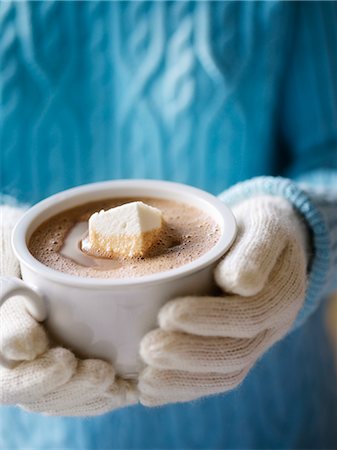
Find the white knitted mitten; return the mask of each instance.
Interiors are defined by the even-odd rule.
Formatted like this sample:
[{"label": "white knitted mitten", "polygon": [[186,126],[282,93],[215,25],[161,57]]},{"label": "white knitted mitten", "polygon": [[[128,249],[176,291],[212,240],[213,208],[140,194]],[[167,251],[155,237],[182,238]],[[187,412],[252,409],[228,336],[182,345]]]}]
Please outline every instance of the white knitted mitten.
[{"label": "white knitted mitten", "polygon": [[238,236],[233,246],[216,268],[215,278],[224,293],[219,297],[186,297],[175,299],[164,305],[159,314],[159,328],[147,334],[141,342],[140,354],[148,365],[141,375],[139,381],[140,399],[143,404],[151,406],[174,402],[184,402],[203,396],[231,390],[241,383],[250,369],[261,355],[288,332],[304,302],[306,285],[307,251],[307,232],[305,225],[289,203],[282,198],[263,196],[242,202],[233,209],[238,225]]},{"label": "white knitted mitten", "polygon": [[[116,408],[136,403],[138,399],[137,389],[133,383],[117,378],[111,364],[104,361],[92,359],[80,360],[69,350],[59,347],[51,348],[44,328],[26,310],[23,297],[17,296],[7,301],[0,309],[0,321],[1,325],[0,340],[0,353],[3,361],[7,360],[10,364],[0,366],[0,404],[17,404],[25,409],[50,415],[75,416],[89,416],[102,414]],[[0,276],[19,276],[19,265],[11,249],[10,240],[11,231],[15,223],[24,211],[17,208],[2,206],[0,210],[0,244],[1,248],[0,263]]]}]

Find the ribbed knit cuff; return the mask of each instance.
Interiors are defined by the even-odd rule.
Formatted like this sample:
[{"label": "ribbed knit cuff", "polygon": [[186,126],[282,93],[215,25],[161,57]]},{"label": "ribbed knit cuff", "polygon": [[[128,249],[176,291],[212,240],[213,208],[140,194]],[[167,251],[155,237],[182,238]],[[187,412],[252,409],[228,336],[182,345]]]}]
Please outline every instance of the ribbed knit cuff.
[{"label": "ribbed knit cuff", "polygon": [[297,184],[291,180],[279,177],[269,177],[258,177],[238,184],[219,195],[220,199],[230,206],[238,203],[249,198],[264,195],[280,196],[287,199],[297,210],[304,218],[309,228],[312,232],[312,241],[314,254],[311,263],[306,298],[305,303],[299,313],[294,323],[293,328],[294,329],[303,324],[310,315],[315,311],[318,306],[326,287],[331,258],[329,233],[323,215],[306,192]]}]

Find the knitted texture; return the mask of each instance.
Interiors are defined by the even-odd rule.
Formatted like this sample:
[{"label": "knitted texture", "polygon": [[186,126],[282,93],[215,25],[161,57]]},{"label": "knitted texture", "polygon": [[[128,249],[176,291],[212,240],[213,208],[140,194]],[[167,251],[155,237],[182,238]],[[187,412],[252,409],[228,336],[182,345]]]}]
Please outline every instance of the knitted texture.
[{"label": "knitted texture", "polygon": [[[261,3],[255,9],[242,2],[185,2],[93,1],[80,3],[50,1],[46,2],[3,2],[0,14],[0,73],[2,89],[2,105],[0,119],[3,129],[0,137],[5,170],[0,181],[2,191],[23,201],[34,203],[58,191],[76,185],[107,179],[137,177],[167,179],[193,184],[215,194],[240,180],[269,170],[269,154],[274,145],[271,117],[279,98],[279,74],[288,55],[288,41],[293,36],[292,24],[293,8],[279,2]],[[267,58],[256,56],[254,48],[262,55],[278,54],[271,66]],[[241,96],[236,95],[247,79],[251,88]],[[256,141],[262,154],[256,162]],[[260,114],[254,114],[258,103]],[[10,171],[15,164],[15,177]],[[263,32],[258,31],[263,22]]]},{"label": "knitted texture", "polygon": [[143,338],[140,349],[141,356],[148,365],[140,377],[139,386],[142,404],[153,406],[165,403],[188,401],[202,396],[226,391],[234,388],[242,381],[256,361],[268,348],[285,335],[290,328],[304,302],[307,275],[306,229],[290,203],[282,198],[265,196],[246,200],[233,207],[239,231],[234,244],[215,270],[215,280],[225,294],[217,297],[187,297],[175,299],[164,305],[159,314],[160,329],[154,330]]},{"label": "knitted texture", "polygon": [[[43,329],[26,311],[24,304],[24,300],[22,296],[15,296],[7,301],[0,309],[0,342],[1,354],[12,360],[32,360],[47,349],[47,337]],[[11,238],[11,234],[15,224],[27,208],[4,205],[0,207],[0,244],[1,248],[0,259],[0,276],[20,276],[19,262],[14,255],[10,242]],[[3,319],[9,316],[13,318],[10,322]]]},{"label": "knitted texture", "polygon": [[337,175],[334,171],[326,178],[326,185],[319,184],[315,190],[315,184],[311,183],[311,189],[309,193],[298,184],[291,180],[279,177],[259,177],[245,182],[239,183],[221,194],[220,198],[230,206],[238,204],[245,199],[252,198],[264,194],[284,197],[290,202],[305,221],[311,233],[312,247],[310,266],[310,273],[305,303],[294,323],[294,328],[300,326],[316,310],[323,295],[332,291],[337,285],[337,251],[336,215],[337,201]]},{"label": "knitted texture", "polygon": [[[105,361],[91,359],[79,361],[71,351],[59,347],[50,348],[47,335],[42,326],[28,313],[22,296],[16,296],[6,301],[0,309],[1,332],[0,337],[0,354],[2,362],[0,366],[0,404],[19,404],[25,409],[50,415],[79,416],[89,416],[102,414],[113,409],[137,402],[137,390],[133,383],[117,378],[113,367]],[[18,263],[11,249],[10,240],[11,232],[16,221],[22,214],[23,209],[9,206],[0,206],[1,226],[0,232],[1,258],[1,276],[17,276],[19,272]]]},{"label": "knitted texture", "polygon": [[[329,169],[320,169],[297,177],[300,188],[307,193],[311,203],[320,214],[326,231],[325,239],[328,243],[329,248],[327,252],[328,262],[328,270],[326,278],[326,282],[324,288],[324,292],[330,293],[337,288],[337,171]],[[334,154],[337,163],[337,149]],[[317,245],[321,244],[318,240]],[[324,248],[320,251],[323,252]]]},{"label": "knitted texture", "polygon": [[[337,94],[335,81],[337,77],[337,2],[201,2],[164,1],[56,2],[0,2],[0,145],[1,149],[0,180],[2,191],[30,204],[71,186],[102,180],[125,178],[153,178],[184,182],[217,194],[240,181],[261,175],[285,175],[295,180],[298,175],[322,167],[337,168]],[[316,276],[316,290],[314,304],[308,298],[298,317],[303,316],[302,325],[271,349],[254,367],[239,388],[222,396],[207,397],[197,402],[182,403],[161,408],[145,409],[140,405],[88,420],[40,416],[12,407],[0,408],[0,447],[20,450],[26,447],[42,450],[49,448],[61,449],[217,448],[337,448],[337,406],[336,375],[329,343],[323,324],[325,302],[320,289],[337,269],[329,260]],[[318,202],[314,191],[307,211],[319,211],[328,234],[321,234],[329,249],[334,240],[337,197],[328,203]],[[317,177],[307,181],[315,189]],[[323,261],[323,241],[318,246]]]},{"label": "knitted texture", "polygon": [[14,296],[4,303],[0,309],[0,321],[1,325],[0,340],[1,355],[6,355],[6,359],[16,361],[33,360],[39,355],[45,352],[48,347],[48,338],[43,328],[27,311],[25,306],[24,297],[20,296]]}]

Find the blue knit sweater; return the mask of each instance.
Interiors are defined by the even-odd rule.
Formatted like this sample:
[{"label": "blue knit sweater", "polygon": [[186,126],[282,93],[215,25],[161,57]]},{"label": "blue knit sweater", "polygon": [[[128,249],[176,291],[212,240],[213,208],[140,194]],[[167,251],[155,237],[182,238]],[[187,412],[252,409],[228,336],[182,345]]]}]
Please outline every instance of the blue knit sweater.
[{"label": "blue knit sweater", "polygon": [[312,252],[307,298],[291,333],[268,352],[257,364],[240,387],[233,392],[188,403],[153,409],[135,406],[90,419],[55,418],[28,413],[12,406],[0,409],[0,448],[12,449],[219,448],[337,448],[337,379],[330,345],[324,326],[325,296],[337,286],[337,3],[253,2],[53,2],[2,2],[0,6],[1,168],[1,191],[5,201],[10,195],[20,202],[33,203],[57,191],[79,184],[108,179],[141,177],[165,179],[189,183],[219,195],[230,204],[263,192],[288,198],[304,217],[311,232]]}]

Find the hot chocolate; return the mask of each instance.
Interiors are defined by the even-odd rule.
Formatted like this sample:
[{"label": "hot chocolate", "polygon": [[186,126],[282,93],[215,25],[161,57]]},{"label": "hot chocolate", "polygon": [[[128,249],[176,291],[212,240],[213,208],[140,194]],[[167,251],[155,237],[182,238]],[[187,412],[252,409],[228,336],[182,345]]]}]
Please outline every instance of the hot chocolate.
[{"label": "hot chocolate", "polygon": [[[33,234],[28,245],[30,251],[35,258],[47,266],[56,270],[70,274],[84,277],[107,278],[117,279],[138,277],[164,271],[184,265],[198,258],[212,248],[220,237],[220,228],[213,218],[200,209],[172,200],[141,197],[143,198],[115,198],[85,204],[65,211],[52,217],[38,227]],[[145,255],[141,257],[119,257],[102,258],[88,254],[81,248],[81,244],[88,235],[88,219],[95,211],[106,210],[126,203],[139,201],[161,210],[164,221],[160,237],[156,245]]]}]

